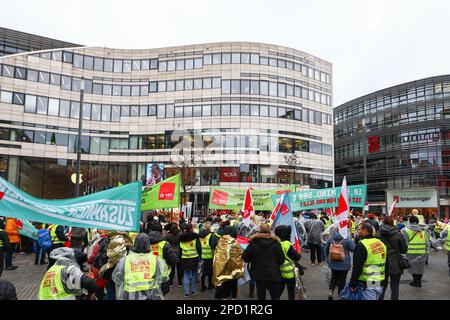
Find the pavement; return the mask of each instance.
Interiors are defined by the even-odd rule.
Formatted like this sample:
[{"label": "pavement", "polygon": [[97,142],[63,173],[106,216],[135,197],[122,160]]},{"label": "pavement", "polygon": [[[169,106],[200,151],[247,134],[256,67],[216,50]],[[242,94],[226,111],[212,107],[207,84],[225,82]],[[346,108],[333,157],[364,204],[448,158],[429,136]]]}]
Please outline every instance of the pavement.
[{"label": "pavement", "polygon": [[[442,251],[434,252],[432,249],[429,256],[429,264],[426,266],[421,288],[413,287],[408,284],[413,280],[411,275],[407,270],[403,275],[400,282],[400,300],[450,300],[450,281],[449,272],[447,264],[447,254]],[[13,263],[19,267],[15,270],[4,270],[1,278],[11,281],[15,286],[19,300],[35,300],[37,296],[38,288],[43,276],[46,271],[47,265],[34,265],[34,254],[19,253],[14,256]],[[307,293],[307,300],[327,300],[328,294],[328,286],[322,266],[317,265],[311,266],[309,253],[304,253],[302,260],[302,265],[306,267],[305,273],[303,278]],[[165,299],[176,300],[210,300],[214,299],[214,290],[209,290],[199,293],[198,295],[185,298],[183,294],[183,290],[176,285],[177,281],[175,276],[175,284],[171,289]],[[245,284],[239,287],[238,300],[250,300],[249,295],[249,284]],[[388,288],[385,299],[390,299],[390,289]],[[286,300],[287,296],[286,289],[281,299]],[[197,288],[200,289],[200,284],[197,282]],[[350,272],[347,279],[349,279]]]}]

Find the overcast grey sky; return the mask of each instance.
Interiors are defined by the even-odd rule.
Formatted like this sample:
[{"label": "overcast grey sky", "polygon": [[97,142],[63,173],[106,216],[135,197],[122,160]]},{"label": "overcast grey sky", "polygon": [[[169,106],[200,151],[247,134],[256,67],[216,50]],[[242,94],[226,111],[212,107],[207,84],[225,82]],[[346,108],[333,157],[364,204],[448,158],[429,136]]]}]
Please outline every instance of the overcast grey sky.
[{"label": "overcast grey sky", "polygon": [[292,47],[320,57],[333,63],[334,106],[383,88],[421,78],[450,73],[450,0],[374,0],[370,1],[358,0],[225,0],[180,0],[148,1],[90,0],[64,1],[47,0],[1,0],[0,26],[86,45],[120,48],[150,48],[209,42],[232,41],[264,42]]}]

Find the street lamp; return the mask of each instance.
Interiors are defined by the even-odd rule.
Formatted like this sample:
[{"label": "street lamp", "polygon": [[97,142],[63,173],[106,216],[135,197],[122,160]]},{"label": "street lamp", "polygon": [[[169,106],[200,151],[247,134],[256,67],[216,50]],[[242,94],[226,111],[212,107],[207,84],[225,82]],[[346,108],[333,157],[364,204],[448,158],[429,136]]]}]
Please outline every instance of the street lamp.
[{"label": "street lamp", "polygon": [[80,97],[79,118],[78,130],[77,143],[77,153],[76,174],[76,182],[75,197],[79,197],[80,189],[80,173],[81,151],[81,143],[82,121],[83,102],[84,98],[84,79],[82,76],[81,80],[80,89]]}]

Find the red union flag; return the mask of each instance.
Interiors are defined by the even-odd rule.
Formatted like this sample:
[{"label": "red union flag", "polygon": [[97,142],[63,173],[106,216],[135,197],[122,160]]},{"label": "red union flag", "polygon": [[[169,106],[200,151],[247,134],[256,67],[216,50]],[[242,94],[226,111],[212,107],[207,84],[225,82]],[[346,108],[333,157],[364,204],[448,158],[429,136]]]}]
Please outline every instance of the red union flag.
[{"label": "red union flag", "polygon": [[346,178],[344,175],[344,179],[343,179],[341,191],[338,202],[338,206],[337,211],[335,215],[336,219],[336,222],[339,223],[339,232],[345,240],[348,236],[348,226],[349,205],[348,192],[347,187]]},{"label": "red union flag", "polygon": [[249,226],[250,222],[250,216],[253,215],[254,215],[254,210],[250,187],[248,187],[246,191],[244,201],[242,210],[243,222],[246,226]]},{"label": "red union flag", "polygon": [[211,202],[212,204],[216,204],[221,206],[225,206],[227,204],[228,200],[228,193],[220,190],[214,190],[213,193]]},{"label": "red union flag", "polygon": [[174,198],[175,186],[176,184],[175,183],[167,182],[166,183],[162,183],[160,186],[158,197],[158,200],[173,200]]},{"label": "red union flag", "polygon": [[394,200],[390,208],[389,207],[389,211],[388,216],[391,216],[396,206],[399,201],[399,197],[396,195],[394,195]]}]

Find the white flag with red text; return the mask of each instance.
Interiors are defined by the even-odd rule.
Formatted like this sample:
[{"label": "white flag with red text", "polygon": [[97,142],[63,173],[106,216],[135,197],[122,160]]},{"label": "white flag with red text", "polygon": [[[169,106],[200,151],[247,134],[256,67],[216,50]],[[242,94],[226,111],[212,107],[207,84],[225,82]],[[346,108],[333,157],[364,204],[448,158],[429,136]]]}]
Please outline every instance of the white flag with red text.
[{"label": "white flag with red text", "polygon": [[338,202],[338,208],[335,214],[335,218],[336,222],[339,226],[339,232],[345,240],[348,236],[348,226],[349,206],[348,191],[347,187],[346,178],[345,176],[342,183],[341,191]]}]

